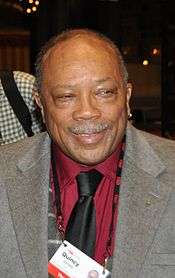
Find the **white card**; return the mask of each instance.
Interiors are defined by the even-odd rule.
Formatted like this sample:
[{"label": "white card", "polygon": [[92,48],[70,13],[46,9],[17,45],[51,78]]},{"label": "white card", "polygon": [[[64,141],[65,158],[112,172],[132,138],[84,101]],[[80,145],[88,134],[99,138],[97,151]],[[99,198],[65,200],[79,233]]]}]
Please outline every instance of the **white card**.
[{"label": "white card", "polygon": [[64,241],[58,249],[54,255],[49,262],[48,267],[48,271],[53,277],[58,278],[109,278],[111,277],[111,273],[107,270],[103,268],[103,266],[99,264],[94,260],[85,254],[67,241]]}]

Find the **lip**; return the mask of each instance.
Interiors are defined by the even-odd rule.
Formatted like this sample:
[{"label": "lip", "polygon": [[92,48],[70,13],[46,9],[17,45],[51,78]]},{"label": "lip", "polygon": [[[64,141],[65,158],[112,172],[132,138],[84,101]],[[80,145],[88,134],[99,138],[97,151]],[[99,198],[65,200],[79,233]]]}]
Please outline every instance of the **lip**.
[{"label": "lip", "polygon": [[77,141],[78,139],[79,143],[85,145],[96,144],[103,139],[104,136],[106,132],[106,130],[104,130],[102,131],[97,133],[85,134],[74,134],[74,135]]}]

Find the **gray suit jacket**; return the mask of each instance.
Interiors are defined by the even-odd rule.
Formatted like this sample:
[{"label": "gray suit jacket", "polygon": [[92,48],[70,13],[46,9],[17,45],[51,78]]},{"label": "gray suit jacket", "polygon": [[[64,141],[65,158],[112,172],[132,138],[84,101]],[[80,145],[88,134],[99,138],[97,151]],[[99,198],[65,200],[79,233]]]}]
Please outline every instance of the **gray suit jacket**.
[{"label": "gray suit jacket", "polygon": [[[127,131],[127,142],[121,186],[118,221],[116,232],[116,245],[113,259],[112,278],[175,278],[175,143],[169,140],[162,139],[137,130],[128,124]],[[1,163],[0,172],[0,278],[47,278],[47,215],[50,157],[50,140],[46,132],[36,136],[24,140],[19,143],[1,147],[0,152],[0,159]]]}]

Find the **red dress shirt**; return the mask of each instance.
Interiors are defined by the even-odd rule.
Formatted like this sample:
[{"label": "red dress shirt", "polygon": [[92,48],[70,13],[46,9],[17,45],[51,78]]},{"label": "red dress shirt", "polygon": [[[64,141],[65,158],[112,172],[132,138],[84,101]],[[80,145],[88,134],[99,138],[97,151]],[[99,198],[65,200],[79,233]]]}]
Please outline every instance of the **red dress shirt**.
[{"label": "red dress shirt", "polygon": [[[121,145],[120,143],[117,149],[108,159],[94,167],[83,166],[74,161],[65,155],[59,148],[55,143],[53,147],[56,162],[56,166],[61,196],[61,207],[63,226],[64,230],[65,230],[72,210],[78,198],[77,187],[75,177],[82,171],[88,171],[91,169],[95,169],[102,173],[103,177],[98,187],[95,195],[94,200],[96,211],[96,239],[95,254],[94,259],[98,262],[103,264],[106,257],[112,256],[114,248],[114,233],[117,222],[117,211],[118,197],[114,197],[114,188],[116,184],[116,180],[117,178],[116,173]],[[113,233],[111,230],[112,218],[113,216]],[[114,201],[116,209],[113,214],[113,207]],[[54,188],[53,181],[52,183],[52,188]],[[110,237],[111,238],[110,245],[109,243]]]}]

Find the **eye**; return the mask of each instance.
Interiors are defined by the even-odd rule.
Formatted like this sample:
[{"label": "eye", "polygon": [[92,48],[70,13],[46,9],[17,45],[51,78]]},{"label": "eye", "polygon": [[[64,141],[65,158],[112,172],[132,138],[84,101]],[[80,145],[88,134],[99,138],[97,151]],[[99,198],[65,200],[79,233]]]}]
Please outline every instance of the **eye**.
[{"label": "eye", "polygon": [[97,91],[96,95],[102,97],[106,98],[111,97],[116,94],[116,90],[114,89],[105,89]]},{"label": "eye", "polygon": [[59,102],[68,102],[73,100],[75,96],[72,94],[63,94],[65,95],[60,95],[56,97],[56,101]]}]

